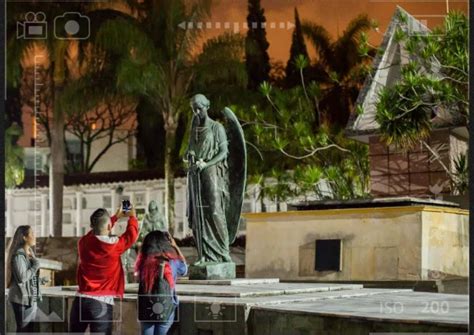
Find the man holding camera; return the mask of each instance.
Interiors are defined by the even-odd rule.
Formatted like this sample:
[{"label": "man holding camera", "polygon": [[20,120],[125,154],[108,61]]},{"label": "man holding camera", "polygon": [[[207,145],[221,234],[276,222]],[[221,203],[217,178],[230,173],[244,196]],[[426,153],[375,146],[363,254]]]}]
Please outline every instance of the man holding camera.
[{"label": "man holding camera", "polygon": [[[91,333],[99,333],[112,334],[112,324],[114,297],[123,297],[125,284],[123,267],[121,261],[121,255],[134,244],[138,236],[138,222],[134,209],[128,201],[124,201],[114,216],[110,217],[106,209],[101,208],[96,210],[91,216],[91,231],[81,238],[78,243],[79,262],[77,272],[78,291],[72,306],[70,318],[70,332],[79,333],[84,333],[89,325]],[[125,232],[120,236],[111,235],[112,228],[121,217],[128,217],[128,224]]]}]

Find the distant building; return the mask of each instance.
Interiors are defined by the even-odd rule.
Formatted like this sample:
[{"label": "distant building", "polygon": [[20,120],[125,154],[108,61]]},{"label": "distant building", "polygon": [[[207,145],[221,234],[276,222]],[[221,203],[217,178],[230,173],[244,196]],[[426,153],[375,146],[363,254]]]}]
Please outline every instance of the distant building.
[{"label": "distant building", "polygon": [[[371,193],[374,197],[384,197],[408,195],[422,197],[431,197],[449,193],[449,177],[438,160],[433,159],[427,149],[420,146],[407,152],[396,150],[393,146],[388,147],[380,141],[378,130],[379,126],[375,120],[376,109],[379,93],[384,87],[393,85],[399,80],[401,67],[408,62],[409,56],[403,44],[396,39],[395,32],[400,29],[409,34],[425,34],[430,30],[402,8],[398,7],[384,35],[383,41],[380,47],[383,51],[377,54],[373,64],[373,71],[366,80],[359,94],[356,104],[363,110],[361,114],[353,113],[346,128],[346,135],[369,145]],[[427,142],[440,156],[445,165],[452,169],[455,159],[462,153],[466,153],[467,149],[468,134],[466,125],[453,122],[446,122],[436,117],[431,121],[438,123]],[[402,15],[407,20],[401,20]]]},{"label": "distant building", "polygon": [[[49,169],[50,150],[45,130],[37,122],[31,109],[25,105],[22,109],[22,120],[23,134],[18,141],[18,145],[24,148],[24,158],[26,171],[26,175],[41,174],[47,174]],[[128,171],[131,160],[136,159],[136,139],[135,135],[136,127],[135,116],[130,121],[123,124],[116,128],[113,133],[113,141],[124,138],[125,140],[111,146],[99,160],[93,168],[91,172],[119,171]],[[79,138],[73,134],[70,130],[66,129],[65,136],[67,149],[66,166],[73,171],[80,163],[83,158],[80,149],[81,142]],[[107,145],[108,137],[103,137],[93,141],[91,147],[91,158],[94,159]],[[98,126],[92,122],[91,127]]]}]

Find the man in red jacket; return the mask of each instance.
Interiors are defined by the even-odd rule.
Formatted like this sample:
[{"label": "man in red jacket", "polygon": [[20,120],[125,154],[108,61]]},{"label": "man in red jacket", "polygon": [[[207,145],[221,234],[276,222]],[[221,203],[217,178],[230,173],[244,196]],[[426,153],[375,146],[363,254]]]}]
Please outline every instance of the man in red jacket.
[{"label": "man in red jacket", "polygon": [[[89,325],[91,333],[112,334],[112,322],[114,297],[123,297],[125,283],[123,270],[120,256],[135,243],[138,236],[138,222],[133,207],[126,213],[121,207],[112,218],[105,209],[99,208],[91,216],[91,231],[81,238],[78,243],[79,262],[77,272],[78,291],[72,306],[70,318],[70,332],[79,333],[84,333]],[[111,231],[117,220],[124,216],[128,216],[128,224],[126,230],[120,237],[111,235]]]}]

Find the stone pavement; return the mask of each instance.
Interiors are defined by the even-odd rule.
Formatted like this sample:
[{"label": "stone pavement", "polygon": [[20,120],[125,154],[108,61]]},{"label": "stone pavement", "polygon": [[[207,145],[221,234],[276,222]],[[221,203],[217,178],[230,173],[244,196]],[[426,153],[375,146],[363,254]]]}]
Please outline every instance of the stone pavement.
[{"label": "stone pavement", "polygon": [[[365,288],[360,284],[290,283],[279,282],[278,279],[236,279],[225,281],[196,281],[180,280],[176,286],[180,300],[179,323],[175,330],[174,334],[279,335],[305,334],[344,335],[368,334],[372,332],[467,332],[468,308],[468,295],[459,295],[419,292],[414,292],[409,289],[387,289]],[[128,284],[123,301],[115,303],[121,319],[115,325],[117,331],[123,334],[136,334],[139,330],[136,312],[137,284]],[[70,310],[70,304],[75,294],[76,286],[47,288],[43,289],[43,295],[49,299],[61,299],[66,302],[66,311]],[[55,329],[60,330],[56,324]]]}]

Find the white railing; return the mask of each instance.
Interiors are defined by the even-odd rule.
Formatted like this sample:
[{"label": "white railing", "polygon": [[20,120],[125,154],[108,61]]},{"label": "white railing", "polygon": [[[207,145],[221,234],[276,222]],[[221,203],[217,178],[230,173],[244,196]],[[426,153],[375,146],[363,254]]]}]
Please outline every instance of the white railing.
[{"label": "white railing", "polygon": [[[66,221],[63,226],[63,236],[82,236],[89,228],[89,217],[95,209],[103,207],[113,213],[119,205],[122,198],[127,198],[135,204],[138,214],[144,214],[147,210],[147,204],[152,200],[156,200],[163,207],[164,187],[163,179],[143,181],[87,185],[65,187],[63,209]],[[6,236],[12,236],[17,226],[25,224],[34,225],[38,237],[50,236],[50,225],[49,194],[47,188],[39,188],[34,191],[30,189],[19,189],[9,190],[6,194]],[[175,180],[175,223],[178,228],[175,236],[181,238],[191,234],[186,217],[186,181],[183,177]],[[245,212],[261,212],[261,202],[258,187],[254,185],[248,185],[243,207]],[[264,202],[266,210],[275,211],[277,207],[276,202],[265,198]],[[280,203],[280,211],[286,211],[287,203]],[[122,194],[118,192],[121,188]]]}]

